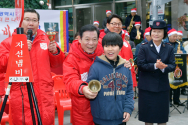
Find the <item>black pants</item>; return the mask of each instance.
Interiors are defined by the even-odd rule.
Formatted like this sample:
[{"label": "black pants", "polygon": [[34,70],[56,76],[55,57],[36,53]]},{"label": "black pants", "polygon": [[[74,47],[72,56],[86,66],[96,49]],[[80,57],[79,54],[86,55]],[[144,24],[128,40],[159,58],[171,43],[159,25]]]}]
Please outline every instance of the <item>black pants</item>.
[{"label": "black pants", "polygon": [[180,98],[179,100],[180,96],[180,88],[174,89],[170,88],[170,102],[172,102],[172,90],[173,92],[173,102],[176,103],[180,102]]},{"label": "black pants", "polygon": [[[126,121],[125,123],[118,124],[121,125],[126,125]],[[95,125],[101,125],[96,123],[95,123]]]}]

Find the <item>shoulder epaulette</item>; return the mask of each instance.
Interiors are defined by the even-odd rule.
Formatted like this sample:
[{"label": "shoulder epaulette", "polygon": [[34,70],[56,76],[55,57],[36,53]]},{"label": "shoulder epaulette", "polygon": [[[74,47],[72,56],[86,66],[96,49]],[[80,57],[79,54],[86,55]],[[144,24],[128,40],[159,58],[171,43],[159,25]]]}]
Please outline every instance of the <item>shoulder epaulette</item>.
[{"label": "shoulder epaulette", "polygon": [[142,45],[148,44],[148,42],[144,42],[146,43],[142,43]]},{"label": "shoulder epaulette", "polygon": [[172,46],[173,45],[169,43],[165,43],[167,44]]}]

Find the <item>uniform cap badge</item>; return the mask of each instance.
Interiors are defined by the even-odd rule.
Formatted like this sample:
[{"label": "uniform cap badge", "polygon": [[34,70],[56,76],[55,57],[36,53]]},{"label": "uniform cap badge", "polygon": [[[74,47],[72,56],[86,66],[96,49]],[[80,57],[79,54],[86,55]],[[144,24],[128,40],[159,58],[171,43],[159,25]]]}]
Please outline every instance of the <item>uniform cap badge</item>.
[{"label": "uniform cap badge", "polygon": [[156,22],[156,25],[159,26],[160,24],[160,22]]}]

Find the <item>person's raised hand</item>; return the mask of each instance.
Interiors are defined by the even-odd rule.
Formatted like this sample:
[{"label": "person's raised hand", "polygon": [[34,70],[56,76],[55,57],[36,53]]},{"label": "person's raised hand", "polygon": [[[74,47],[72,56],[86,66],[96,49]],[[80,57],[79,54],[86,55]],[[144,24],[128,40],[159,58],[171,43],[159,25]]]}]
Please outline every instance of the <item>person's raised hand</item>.
[{"label": "person's raised hand", "polygon": [[31,40],[27,40],[28,50],[30,51],[32,47],[32,41]]},{"label": "person's raised hand", "polygon": [[92,92],[90,91],[88,86],[84,86],[83,89],[83,94],[84,94],[86,98],[91,99],[93,99],[97,96],[98,92]]},{"label": "person's raised hand", "polygon": [[183,53],[180,49],[179,54],[183,54]]},{"label": "person's raised hand", "polygon": [[51,53],[55,53],[57,51],[57,47],[55,41],[50,41],[48,48]]},{"label": "person's raised hand", "polygon": [[65,56],[68,56],[69,52],[64,52]]},{"label": "person's raised hand", "polygon": [[131,70],[132,69],[132,65],[131,65],[130,61],[126,60],[124,64],[124,67],[129,68]]}]

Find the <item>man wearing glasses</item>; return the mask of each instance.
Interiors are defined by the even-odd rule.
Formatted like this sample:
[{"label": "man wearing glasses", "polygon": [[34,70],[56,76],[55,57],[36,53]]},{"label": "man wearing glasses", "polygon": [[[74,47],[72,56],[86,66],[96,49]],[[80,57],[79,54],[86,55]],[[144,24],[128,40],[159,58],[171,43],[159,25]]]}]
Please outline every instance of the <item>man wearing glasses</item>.
[{"label": "man wearing glasses", "polygon": [[[39,110],[43,125],[52,125],[54,122],[54,117],[55,119],[54,112],[55,112],[54,105],[53,82],[51,74],[51,70],[50,67],[56,67],[60,65],[62,65],[63,60],[65,56],[61,50],[55,42],[55,41],[50,42],[47,35],[42,30],[38,29],[39,25],[39,21],[40,17],[38,13],[33,9],[26,9],[24,12],[24,18],[21,27],[24,28],[24,34],[27,35],[28,30],[31,29],[33,33],[32,35],[32,39],[31,40],[27,40],[28,48],[30,56],[32,69],[33,73],[34,82],[33,85],[35,92],[39,109]],[[13,83],[12,86],[10,94],[11,98],[10,99],[12,119],[13,124],[21,125],[22,124],[32,125],[33,124],[31,115],[27,89],[26,83]],[[0,74],[2,74],[6,73],[6,69],[7,67],[12,39],[12,37],[10,37],[1,42],[0,47]],[[37,122],[37,119],[35,115],[35,119]],[[12,34],[16,34],[16,31]],[[1,97],[0,100],[1,102]]]},{"label": "man wearing glasses", "polygon": [[[100,30],[99,41],[99,45],[100,43],[102,47],[102,40],[105,35],[109,32],[115,32],[121,36],[123,40],[123,48],[122,46],[120,53],[119,51],[119,55],[123,58],[127,60],[132,59],[133,59],[133,56],[130,44],[125,40],[125,34],[123,30],[122,29],[122,25],[123,21],[121,17],[118,15],[114,14],[110,16],[107,20],[106,28],[104,30]],[[136,75],[134,70],[134,66],[132,65],[131,73],[132,72],[133,87],[136,87],[137,86],[136,79]]]}]

